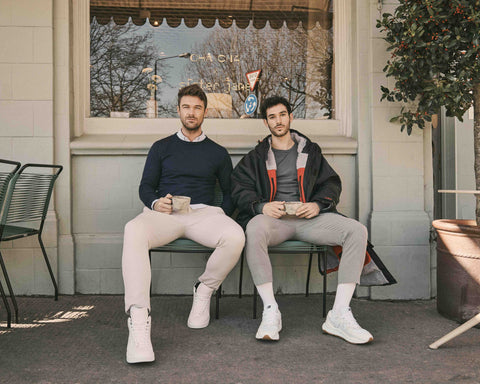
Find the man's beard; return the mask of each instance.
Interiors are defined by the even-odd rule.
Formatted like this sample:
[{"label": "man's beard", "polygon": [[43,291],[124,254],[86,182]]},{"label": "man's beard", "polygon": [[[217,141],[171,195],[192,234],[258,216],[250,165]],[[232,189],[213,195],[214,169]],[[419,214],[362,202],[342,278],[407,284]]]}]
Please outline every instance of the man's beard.
[{"label": "man's beard", "polygon": [[270,129],[272,135],[276,137],[282,137],[286,135],[290,130],[289,124],[284,126],[285,130],[279,133],[276,132],[276,127],[273,128],[275,129]]},{"label": "man's beard", "polygon": [[194,131],[198,130],[201,126],[203,122],[203,119],[200,121],[197,120],[197,123],[193,125],[187,125],[187,120],[189,119],[185,119],[185,121],[182,120],[182,124],[184,128],[188,131]]}]

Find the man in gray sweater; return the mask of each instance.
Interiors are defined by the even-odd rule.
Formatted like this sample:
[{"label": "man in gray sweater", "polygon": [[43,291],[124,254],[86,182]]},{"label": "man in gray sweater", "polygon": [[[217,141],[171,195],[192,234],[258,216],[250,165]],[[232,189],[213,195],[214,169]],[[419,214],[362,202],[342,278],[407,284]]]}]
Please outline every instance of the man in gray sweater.
[{"label": "man in gray sweater", "polygon": [[[264,304],[262,321],[256,335],[257,339],[278,340],[282,325],[281,314],[274,296],[272,269],[267,247],[277,245],[289,239],[295,239],[323,245],[342,246],[343,250],[339,265],[337,293],[333,307],[322,327],[325,332],[342,338],[351,343],[362,344],[372,341],[373,337],[368,331],[360,327],[353,316],[349,305],[363,268],[367,242],[367,228],[357,221],[338,214],[336,208],[341,190],[340,178],[322,155],[320,147],[298,132],[289,128],[293,118],[288,100],[275,96],[266,99],[261,105],[261,112],[265,125],[272,132],[238,163],[232,174],[232,199],[239,209],[238,221],[246,228],[246,257],[255,285]],[[285,204],[293,201],[302,202],[294,215],[286,215]]]}]

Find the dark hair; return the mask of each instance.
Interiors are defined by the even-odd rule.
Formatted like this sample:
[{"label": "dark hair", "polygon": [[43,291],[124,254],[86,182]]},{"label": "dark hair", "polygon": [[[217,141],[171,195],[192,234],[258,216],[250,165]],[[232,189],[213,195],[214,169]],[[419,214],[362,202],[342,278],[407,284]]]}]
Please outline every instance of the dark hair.
[{"label": "dark hair", "polygon": [[281,104],[285,106],[287,110],[289,115],[293,112],[289,103],[285,98],[278,96],[271,96],[264,100],[262,104],[261,103],[260,113],[261,111],[261,116],[265,121],[267,118],[267,109],[268,109],[277,105]]},{"label": "dark hair", "polygon": [[199,98],[204,104],[204,108],[208,107],[207,106],[207,98],[205,93],[202,89],[198,84],[191,84],[191,85],[181,88],[178,93],[178,106],[180,106],[180,102],[182,97],[185,96],[194,96]]}]

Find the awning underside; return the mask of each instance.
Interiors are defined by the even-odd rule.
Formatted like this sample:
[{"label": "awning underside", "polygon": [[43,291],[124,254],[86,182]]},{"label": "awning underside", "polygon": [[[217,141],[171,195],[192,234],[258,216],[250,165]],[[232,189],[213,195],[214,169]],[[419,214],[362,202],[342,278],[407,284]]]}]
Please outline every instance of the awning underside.
[{"label": "awning underside", "polygon": [[228,1],[213,0],[209,1],[199,0],[182,1],[126,0],[90,0],[90,15],[92,21],[94,17],[101,24],[106,24],[112,20],[119,25],[127,23],[130,18],[137,25],[143,25],[148,20],[154,26],[159,26],[165,22],[171,27],[178,27],[183,20],[186,26],[193,28],[200,23],[205,27],[210,28],[214,26],[216,21],[224,28],[229,28],[235,20],[236,26],[243,29],[252,23],[255,28],[259,29],[264,28],[268,20],[271,27],[277,29],[286,24],[289,29],[296,29],[300,24],[306,29],[311,29],[318,23],[325,29],[330,29],[332,25],[333,14],[330,8],[330,0],[319,0],[315,1],[301,0],[242,1],[232,0]]}]

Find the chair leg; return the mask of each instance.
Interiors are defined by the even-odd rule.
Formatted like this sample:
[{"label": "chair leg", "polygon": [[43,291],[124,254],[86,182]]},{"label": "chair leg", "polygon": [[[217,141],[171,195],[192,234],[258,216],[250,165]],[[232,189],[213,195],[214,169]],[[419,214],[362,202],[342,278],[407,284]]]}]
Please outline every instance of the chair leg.
[{"label": "chair leg", "polygon": [[256,319],[257,317],[257,292],[258,294],[256,287],[254,287],[253,298],[253,319]]},{"label": "chair leg", "polygon": [[242,250],[241,256],[240,269],[239,286],[239,298],[242,298],[242,287],[243,275],[244,257],[245,257],[244,250]]},{"label": "chair leg", "polygon": [[3,258],[0,251],[0,263],[7,286],[14,309],[15,315],[15,321],[18,325],[18,308],[16,300],[10,281]]},{"label": "chair leg", "polygon": [[306,285],[306,292],[305,296],[308,297],[309,295],[309,285],[311,270],[312,263],[313,253],[310,253],[309,260],[307,276]]},{"label": "chair leg", "polygon": [[219,304],[220,304],[219,300],[221,296],[221,294],[222,286],[220,285],[221,286],[217,289],[216,296],[216,304],[215,319],[219,320]]},{"label": "chair leg", "polygon": [[326,251],[322,251],[322,259],[324,272],[323,277],[323,316],[325,319],[326,315],[326,297],[327,291],[326,293],[327,287],[327,255]]},{"label": "chair leg", "polygon": [[47,266],[54,288],[55,296],[55,301],[59,300],[58,299],[58,288],[52,269],[48,259],[48,257],[44,247],[43,242],[41,238],[41,234],[38,235],[38,240],[41,247],[42,252]]},{"label": "chair leg", "polygon": [[4,305],[7,312],[7,327],[10,328],[11,328],[11,311],[6,297],[5,292],[1,283],[0,281],[0,294],[1,294]]}]

